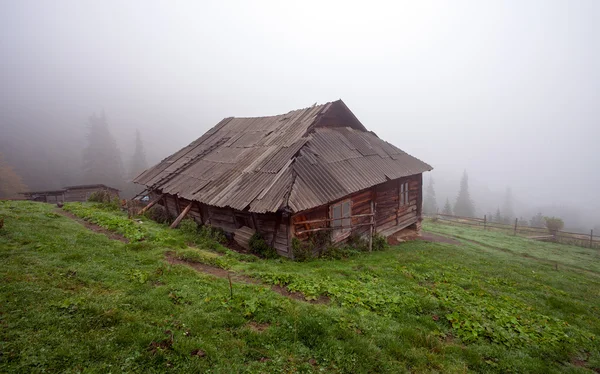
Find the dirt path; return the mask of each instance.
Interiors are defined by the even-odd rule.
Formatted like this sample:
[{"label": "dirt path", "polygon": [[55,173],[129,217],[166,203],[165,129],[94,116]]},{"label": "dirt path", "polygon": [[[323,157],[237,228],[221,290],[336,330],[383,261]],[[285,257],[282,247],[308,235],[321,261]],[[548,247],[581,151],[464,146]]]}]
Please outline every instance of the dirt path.
[{"label": "dirt path", "polygon": [[120,241],[124,243],[129,243],[129,240],[121,235],[108,230],[97,225],[84,220],[69,212],[58,208],[53,211],[56,213],[71,219],[79,223],[89,229],[97,233],[105,234],[109,239],[116,240]]},{"label": "dirt path", "polygon": [[462,245],[462,243],[456,239],[429,232],[423,232],[421,238],[423,240],[431,242],[442,243],[450,244],[460,246]]},{"label": "dirt path", "polygon": [[243,275],[228,271],[224,269],[203,264],[200,263],[190,262],[176,258],[172,252],[167,252],[165,256],[166,261],[172,264],[184,265],[192,268],[197,271],[217,277],[226,279],[231,276],[232,282],[266,286],[275,292],[283,296],[300,301],[307,302],[313,304],[326,304],[330,301],[328,297],[324,296],[320,296],[317,300],[306,300],[305,295],[299,292],[291,292],[284,287],[275,285],[269,285],[261,282],[260,280]]}]

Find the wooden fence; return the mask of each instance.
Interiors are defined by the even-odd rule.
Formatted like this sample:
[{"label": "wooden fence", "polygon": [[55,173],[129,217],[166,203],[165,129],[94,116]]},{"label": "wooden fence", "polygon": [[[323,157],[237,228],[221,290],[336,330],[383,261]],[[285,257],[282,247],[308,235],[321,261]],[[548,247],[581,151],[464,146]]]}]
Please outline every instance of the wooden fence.
[{"label": "wooden fence", "polygon": [[438,213],[438,214],[425,217],[432,220],[448,224],[475,227],[485,230],[500,231],[537,240],[544,240],[551,241],[583,247],[600,249],[600,236],[594,234],[592,229],[589,234],[576,233],[564,231],[559,231],[552,233],[546,228],[535,227],[523,225],[519,225],[518,219],[515,219],[514,224],[508,224],[489,221],[487,216],[480,218],[464,217]]}]

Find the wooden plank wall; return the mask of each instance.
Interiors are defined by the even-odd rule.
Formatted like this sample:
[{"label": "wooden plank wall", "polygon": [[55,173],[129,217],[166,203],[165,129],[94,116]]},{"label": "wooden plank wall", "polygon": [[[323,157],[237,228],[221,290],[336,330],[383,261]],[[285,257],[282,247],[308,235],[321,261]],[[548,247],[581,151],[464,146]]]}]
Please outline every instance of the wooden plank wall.
[{"label": "wooden plank wall", "polygon": [[[211,206],[195,202],[187,216],[193,218],[197,223],[209,225],[220,228],[229,233],[233,233],[239,228],[243,226],[247,226],[261,233],[269,245],[272,244],[279,254],[288,257],[292,255],[289,249],[289,219],[283,219],[280,213],[255,214],[253,218],[251,213],[247,212],[237,211],[230,208],[223,208]],[[166,207],[170,214],[176,217],[191,201],[181,198],[177,198],[172,195],[166,195],[164,199]],[[277,223],[280,227],[276,230]]]},{"label": "wooden plank wall", "polygon": [[[101,188],[88,188],[86,189],[69,189],[64,192],[64,198],[66,202],[86,202],[89,197],[92,193],[105,190],[107,189]],[[118,193],[114,192],[110,190],[107,190],[111,192],[112,195],[118,197]],[[50,199],[47,201],[52,201],[55,199]]]},{"label": "wooden plank wall", "polygon": [[[421,175],[409,176],[411,177],[402,178],[384,183],[375,187],[375,193],[376,213],[375,217],[376,227],[376,232],[385,236],[390,235],[418,221],[418,202],[421,197]],[[408,204],[400,205],[400,185],[407,182],[409,183],[409,191]]]},{"label": "wooden plank wall", "polygon": [[[416,175],[387,182],[366,190],[353,194],[331,204],[332,205],[351,198],[352,204],[351,212],[352,216],[371,213],[371,201],[375,202],[375,228],[376,232],[386,236],[394,233],[414,223],[418,223],[422,202],[422,174]],[[292,215],[292,236],[304,241],[310,236],[306,233],[297,235],[296,232],[328,226],[327,222],[317,222],[309,224],[297,224],[303,221],[324,220],[329,218],[329,204]],[[399,193],[401,183],[409,182],[409,194],[408,203],[401,206]],[[352,228],[352,233],[363,236],[368,235],[370,228],[369,224]],[[352,218],[352,225],[370,223],[370,217]]]}]

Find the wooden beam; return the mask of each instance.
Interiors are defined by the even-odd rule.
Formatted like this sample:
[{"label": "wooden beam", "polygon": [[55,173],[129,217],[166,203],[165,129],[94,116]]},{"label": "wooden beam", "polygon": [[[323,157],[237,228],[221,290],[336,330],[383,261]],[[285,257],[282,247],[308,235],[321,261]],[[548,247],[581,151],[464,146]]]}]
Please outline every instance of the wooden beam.
[{"label": "wooden beam", "polygon": [[190,203],[181,213],[171,225],[170,228],[172,229],[177,227],[183,218],[187,215],[191,208],[193,204],[193,202],[190,202]]},{"label": "wooden beam", "polygon": [[375,214],[361,214],[357,215],[335,219],[331,219],[327,218],[325,219],[313,220],[296,222],[293,224],[298,225],[306,225],[314,223],[328,222],[335,221],[339,221],[350,218],[349,219],[366,217],[370,217],[374,215]]},{"label": "wooden beam", "polygon": [[143,214],[149,209],[162,199],[164,195],[162,194],[152,201],[142,209],[138,212],[138,215],[142,215]]}]

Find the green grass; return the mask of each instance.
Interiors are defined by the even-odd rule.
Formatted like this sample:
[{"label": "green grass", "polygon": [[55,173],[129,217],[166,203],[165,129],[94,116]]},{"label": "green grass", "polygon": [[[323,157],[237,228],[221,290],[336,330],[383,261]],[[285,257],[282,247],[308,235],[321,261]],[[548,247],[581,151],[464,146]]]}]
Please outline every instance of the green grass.
[{"label": "green grass", "polygon": [[502,250],[522,256],[529,257],[547,262],[552,262],[578,269],[582,269],[597,273],[600,277],[600,250],[556,243],[537,241],[495,231],[485,230],[482,228],[476,228],[461,226],[456,226],[440,223],[427,222],[424,226],[427,231],[448,235],[461,239],[473,241],[480,243],[479,248],[485,249],[489,249],[493,252],[498,250]]},{"label": "green grass", "polygon": [[[222,373],[241,372],[488,372],[589,372],[600,369],[600,279],[595,273],[598,259],[576,253],[583,248],[525,241],[507,236],[481,237],[482,233],[430,225],[426,229],[461,236],[464,246],[420,242],[404,243],[386,251],[355,256],[344,260],[317,260],[299,264],[284,259],[260,260],[235,253],[188,229],[176,230],[142,219],[142,223],[128,220],[122,213],[91,204],[68,204],[67,210],[131,239],[128,245],[91,231],[70,219],[53,213],[53,206],[28,202],[0,202],[0,217],[5,217],[5,227],[0,232],[0,277],[0,372],[158,372],[173,371]],[[261,285],[235,283],[231,300],[228,281],[202,274],[184,265],[169,265],[163,258],[169,250],[180,258],[219,266],[304,293],[309,300],[328,295],[329,304],[312,304],[287,298]],[[192,355],[198,348],[206,354],[202,357]],[[524,255],[553,260],[547,263]],[[552,264],[560,260],[559,271]],[[258,324],[266,326],[264,330],[254,328]]]}]

